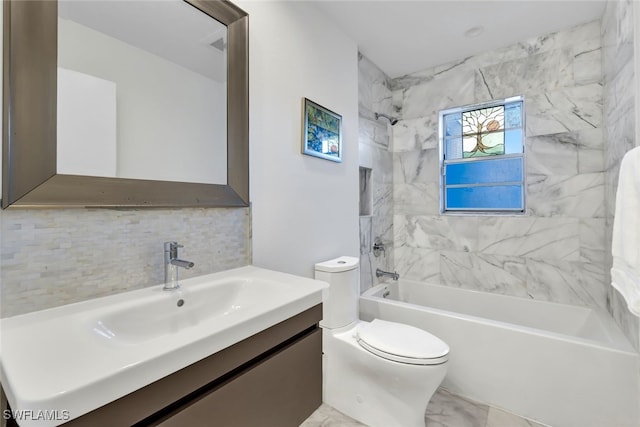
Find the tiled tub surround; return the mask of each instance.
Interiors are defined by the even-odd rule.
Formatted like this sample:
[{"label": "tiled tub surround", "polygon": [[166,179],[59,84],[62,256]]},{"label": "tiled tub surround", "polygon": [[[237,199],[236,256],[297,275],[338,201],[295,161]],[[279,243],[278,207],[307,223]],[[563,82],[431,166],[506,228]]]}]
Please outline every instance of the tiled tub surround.
[{"label": "tiled tub surround", "polygon": [[[392,138],[393,129],[386,119],[375,120],[375,112],[396,116],[392,108],[392,103],[389,79],[381,70],[365,57],[359,54],[358,68],[359,82],[359,146],[360,166],[370,169],[370,189],[372,201],[372,207],[370,215],[360,215],[360,228],[361,290],[366,290],[376,283],[375,270],[379,268],[388,271],[393,271],[393,172],[393,156],[390,145]],[[378,257],[374,256],[372,248],[375,237],[380,237],[386,246],[386,251]]]},{"label": "tiled tub surround", "polygon": [[[394,108],[400,112],[401,120],[394,128],[393,142],[394,158],[393,171],[395,266],[402,277],[433,283],[522,297],[579,305],[606,307],[608,288],[605,277],[604,136],[603,132],[600,22],[593,22],[392,80]],[[444,216],[439,214],[438,110],[524,94],[526,117],[526,216]]]},{"label": "tiled tub surround", "polygon": [[[605,193],[606,243],[606,277],[609,282],[609,270],[612,264],[611,255],[611,239],[615,206],[615,199],[620,163],[625,153],[640,143],[635,137],[636,116],[635,91],[631,88],[638,88],[634,70],[634,36],[633,23],[634,7],[639,7],[629,0],[608,2],[602,21],[603,78],[604,84],[604,105],[605,135],[607,143],[605,147]],[[610,309],[627,336],[634,344],[640,351],[640,320],[629,312],[625,303],[617,291],[610,287]],[[640,35],[635,35],[636,39],[640,41]]]},{"label": "tiled tub surround", "polygon": [[225,270],[250,264],[249,221],[249,208],[226,208],[214,209],[192,208],[186,209],[115,210],[111,209],[77,209],[7,210],[0,212],[1,252],[1,316],[6,317],[162,283],[164,279],[163,256],[163,241],[176,241],[184,245],[179,257],[195,262],[195,267],[190,270],[180,270],[179,277],[186,278]]}]

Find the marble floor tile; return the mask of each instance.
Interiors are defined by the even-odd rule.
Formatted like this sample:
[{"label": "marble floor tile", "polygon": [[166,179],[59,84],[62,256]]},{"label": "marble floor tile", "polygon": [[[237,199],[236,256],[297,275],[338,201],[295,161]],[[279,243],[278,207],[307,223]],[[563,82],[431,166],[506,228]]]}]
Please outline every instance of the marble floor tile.
[{"label": "marble floor tile", "polygon": [[544,427],[544,425],[501,410],[496,408],[490,407],[489,409],[487,421],[485,427]]},{"label": "marble floor tile", "polygon": [[[425,417],[425,427],[549,427],[496,408],[473,401],[454,394],[440,387],[436,392],[428,405]],[[366,426],[331,407],[323,403],[300,427],[364,427]]]},{"label": "marble floor tile", "polygon": [[365,425],[360,423],[338,411],[329,405],[323,403],[311,416],[300,425],[300,427],[364,427]]},{"label": "marble floor tile", "polygon": [[427,408],[425,416],[426,427],[484,427],[486,424],[489,410],[489,406],[480,404],[453,394],[441,388],[436,391]]}]

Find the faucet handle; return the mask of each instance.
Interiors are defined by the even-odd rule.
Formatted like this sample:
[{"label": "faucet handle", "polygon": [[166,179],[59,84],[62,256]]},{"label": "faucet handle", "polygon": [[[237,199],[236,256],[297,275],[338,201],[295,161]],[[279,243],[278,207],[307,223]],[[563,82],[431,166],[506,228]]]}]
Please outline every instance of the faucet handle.
[{"label": "faucet handle", "polygon": [[375,257],[379,257],[381,251],[384,256],[386,256],[386,249],[385,245],[380,237],[376,237],[374,241],[373,250],[374,255]]},{"label": "faucet handle", "polygon": [[181,248],[185,246],[181,245],[174,241],[170,241],[168,242],[164,242],[164,250],[166,259],[170,259],[169,260],[178,258],[178,248]]}]

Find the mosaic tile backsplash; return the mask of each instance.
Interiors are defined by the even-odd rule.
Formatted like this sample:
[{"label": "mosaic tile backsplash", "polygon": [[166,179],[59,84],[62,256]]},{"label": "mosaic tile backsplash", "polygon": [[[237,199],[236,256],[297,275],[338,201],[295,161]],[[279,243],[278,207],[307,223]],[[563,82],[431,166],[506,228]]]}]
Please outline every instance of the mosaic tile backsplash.
[{"label": "mosaic tile backsplash", "polygon": [[180,251],[180,258],[195,262],[195,268],[179,271],[181,279],[243,266],[250,263],[250,239],[249,208],[217,209],[190,208],[186,209],[118,210],[106,209],[78,209],[6,210],[0,213],[1,267],[1,316],[6,317],[162,283],[164,277],[163,260],[163,241],[177,241],[185,246]]}]

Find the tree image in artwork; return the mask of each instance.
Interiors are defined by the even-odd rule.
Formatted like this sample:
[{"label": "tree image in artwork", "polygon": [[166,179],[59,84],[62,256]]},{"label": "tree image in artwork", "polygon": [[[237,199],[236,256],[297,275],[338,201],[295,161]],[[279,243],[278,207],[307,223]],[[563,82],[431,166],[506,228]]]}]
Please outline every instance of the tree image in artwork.
[{"label": "tree image in artwork", "polygon": [[340,119],[310,104],[307,107],[307,149],[320,153],[332,156],[340,156]]},{"label": "tree image in artwork", "polygon": [[466,158],[500,155],[505,153],[504,134],[504,105],[486,108],[469,111],[462,114],[463,140],[463,157]]}]

